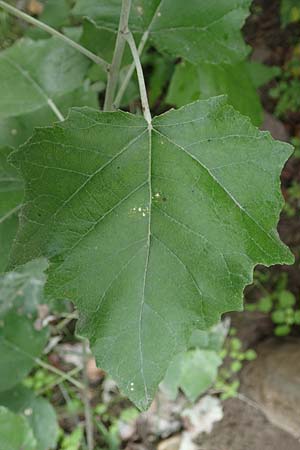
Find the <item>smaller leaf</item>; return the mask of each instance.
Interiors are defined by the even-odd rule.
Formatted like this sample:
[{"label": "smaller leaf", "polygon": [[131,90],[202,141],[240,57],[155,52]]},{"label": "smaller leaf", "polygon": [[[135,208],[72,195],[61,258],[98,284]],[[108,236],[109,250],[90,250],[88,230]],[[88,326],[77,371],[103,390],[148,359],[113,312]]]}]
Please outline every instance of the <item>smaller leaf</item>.
[{"label": "smaller leaf", "polygon": [[251,361],[256,359],[257,357],[257,353],[252,349],[250,349],[245,352],[245,358],[247,361]]},{"label": "smaller leaf", "polygon": [[[48,105],[46,105],[33,112],[23,113],[14,117],[10,117],[0,121],[0,145],[9,145],[13,147],[17,147],[24,143],[33,133],[34,128],[44,126],[52,125],[53,123],[58,121],[57,117]],[[76,106],[88,106],[96,108],[98,105],[97,94],[90,89],[89,86],[83,86],[54,100],[56,105],[64,116],[67,116],[70,108]]]},{"label": "smaller leaf", "polygon": [[0,436],[1,450],[36,450],[36,441],[34,438],[33,433],[28,423],[24,417],[20,415],[15,414],[11,412],[6,408],[0,406]]},{"label": "smaller leaf", "polygon": [[12,390],[0,393],[0,405],[7,407],[14,413],[21,414],[28,422],[32,430],[37,443],[37,450],[48,450],[56,447],[58,435],[58,426],[55,411],[51,404],[45,399],[41,397],[36,397],[32,391],[20,385],[20,386],[13,388]]},{"label": "smaller leaf", "polygon": [[239,372],[242,368],[242,363],[239,361],[233,361],[230,366],[231,371],[235,373]]},{"label": "smaller leaf", "polygon": [[216,95],[226,94],[228,97],[228,102],[236,109],[243,114],[249,116],[254,124],[260,125],[262,121],[262,108],[259,97],[256,91],[256,87],[252,80],[253,74],[250,75],[250,64],[245,62],[230,65],[228,64],[208,64],[202,63],[195,66],[188,63],[184,62],[176,66],[176,68],[168,92],[166,101],[170,104],[180,107],[190,102],[200,99],[207,99]]},{"label": "smaller leaf", "polygon": [[207,331],[200,330],[196,330],[193,332],[189,342],[189,346],[191,349],[196,347],[204,350],[213,350],[219,352],[221,349],[228,333],[229,322],[225,320],[219,323]]},{"label": "smaller leaf", "polygon": [[285,323],[285,312],[282,310],[277,310],[272,313],[272,318],[273,322],[277,324],[284,323]]},{"label": "smaller leaf", "polygon": [[296,311],[294,316],[295,322],[297,325],[300,325],[300,310],[299,310],[297,311]]},{"label": "smaller leaf", "polygon": [[300,21],[300,11],[299,0],[281,0],[281,9],[280,9],[282,25],[285,26],[292,22],[296,22]]},{"label": "smaller leaf", "polygon": [[[43,10],[39,17],[39,20],[56,29],[60,29],[64,26],[68,25],[70,21],[69,18],[71,9],[68,0],[46,0]],[[26,35],[33,39],[45,39],[49,38],[49,34],[41,29],[34,27],[27,29]]]},{"label": "smaller leaf", "polygon": [[283,337],[281,336],[286,336],[290,333],[291,329],[289,325],[281,325],[276,327],[274,332],[276,336]]},{"label": "smaller leaf", "polygon": [[267,313],[271,311],[273,306],[273,302],[271,297],[269,296],[265,296],[267,297],[262,297],[259,301],[258,305],[258,309],[260,312]]},{"label": "smaller leaf", "polygon": [[22,267],[16,272],[8,273],[0,277],[0,351],[1,355],[0,366],[0,391],[6,391],[21,381],[29,372],[35,364],[35,358],[41,354],[49,334],[46,328],[39,331],[35,329],[33,321],[36,307],[42,300],[42,291],[45,280],[43,272],[46,266],[45,260],[37,260],[39,261],[29,263]]},{"label": "smaller leaf", "polygon": [[17,42],[11,47],[5,50],[0,53],[0,84],[2,89],[0,99],[0,119],[21,115],[30,112],[35,111],[48,104],[50,98],[53,100],[68,93],[73,91],[81,86],[84,77],[90,64],[86,58],[75,50],[66,45],[62,44],[57,38],[50,38],[50,39],[38,41],[32,41],[28,39],[23,39]]},{"label": "smaller leaf", "polygon": [[25,316],[21,316],[17,312],[12,310],[1,318],[0,335],[0,352],[1,356],[0,365],[0,392],[8,390],[21,381],[30,371],[35,364],[35,358],[41,354],[47,340],[48,334],[47,330],[36,331],[33,326],[32,321]]},{"label": "smaller leaf", "polygon": [[253,84],[256,88],[260,88],[269,82],[274,78],[281,74],[281,68],[277,66],[268,66],[264,64],[254,61],[250,61],[246,63],[247,65],[247,70]]},{"label": "smaller leaf", "polygon": [[13,308],[18,309],[19,314],[22,312],[30,317],[33,317],[36,313],[38,305],[43,303],[44,298],[43,294],[43,290],[46,279],[44,272],[48,265],[46,259],[41,258],[30,262],[20,267],[16,271],[0,275],[0,317],[3,316],[3,313]]},{"label": "smaller leaf", "polygon": [[218,368],[222,362],[221,358],[213,351],[196,349],[180,354],[174,359],[169,368],[162,384],[162,389],[166,391],[170,396],[171,398],[175,399],[179,388],[181,388],[190,401],[194,401],[209,388],[216,378]]},{"label": "smaller leaf", "polygon": [[296,302],[296,299],[293,293],[289,291],[285,290],[281,292],[280,293],[278,297],[280,307],[284,308],[288,308],[294,306]]}]

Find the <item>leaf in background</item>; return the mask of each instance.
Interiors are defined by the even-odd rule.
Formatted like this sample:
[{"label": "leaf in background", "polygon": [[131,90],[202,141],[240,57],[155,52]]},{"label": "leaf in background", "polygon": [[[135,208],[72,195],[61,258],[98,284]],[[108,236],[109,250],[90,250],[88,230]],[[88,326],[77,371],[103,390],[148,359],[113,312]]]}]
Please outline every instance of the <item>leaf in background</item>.
[{"label": "leaf in background", "polygon": [[12,165],[7,162],[7,157],[12,151],[12,149],[8,147],[0,147],[0,250],[0,273],[4,271],[7,266],[8,258],[13,240],[15,237],[18,225],[18,215],[21,203],[23,199],[24,193],[23,181],[18,172]]},{"label": "leaf in background", "polygon": [[173,400],[177,398],[179,388],[181,389],[189,400],[193,402],[211,386],[217,377],[218,369],[222,362],[222,360],[215,351],[196,349],[179,354],[175,357],[168,369],[166,376],[161,385],[162,390],[167,393],[169,397]]},{"label": "leaf in background", "polygon": [[[116,31],[103,27],[99,26],[93,21],[86,18],[83,21],[83,32],[79,43],[107,61],[112,61],[113,54],[117,35]],[[135,74],[134,74],[130,81],[122,101],[121,105],[128,106],[133,101],[139,98],[139,93],[137,80]],[[93,82],[102,82],[102,91],[105,89],[107,77],[103,70],[99,69],[99,65],[93,64],[88,73],[89,79]],[[119,79],[119,84],[122,80],[129,65],[132,61],[132,57],[131,52],[128,46],[126,46],[123,57]]]},{"label": "leaf in background", "polygon": [[28,263],[14,272],[4,274],[0,278],[0,351],[1,355],[0,368],[0,391],[6,391],[21,381],[29,372],[35,364],[34,359],[40,356],[46,342],[49,332],[45,329],[39,331],[35,329],[34,324],[35,317],[37,313],[37,305],[43,302],[43,288],[45,280],[45,276],[43,273],[47,265],[45,260],[37,260]]},{"label": "leaf in background", "polygon": [[300,7],[299,0],[281,0],[280,8],[281,20],[283,26],[287,26],[290,23],[299,22],[300,20]]},{"label": "leaf in background", "polygon": [[[85,48],[87,48],[94,53],[100,56],[105,60],[111,62],[112,60],[117,34],[116,30],[103,27],[97,25],[93,20],[84,17],[83,24],[83,30],[80,42]],[[132,59],[131,53],[129,48],[130,47],[126,46],[123,59],[123,65],[127,65],[131,63]],[[102,70],[100,75],[106,76]]]},{"label": "leaf in background", "polygon": [[58,433],[58,425],[55,411],[49,401],[41,397],[36,397],[32,391],[20,385],[12,389],[12,390],[0,393],[0,405],[10,409],[12,412],[23,415],[28,422],[32,430],[37,443],[37,450],[48,450],[51,448],[56,448]]},{"label": "leaf in background", "polygon": [[[0,121],[0,145],[9,145],[15,147],[17,147],[25,142],[32,134],[35,127],[52,125],[53,123],[58,121],[57,117],[48,105],[46,105],[35,111],[26,114],[22,114],[16,117],[11,117]],[[67,116],[69,109],[75,106],[84,106],[97,107],[98,103],[97,94],[88,88],[82,87],[57,99],[55,103],[64,116]]]},{"label": "leaf in background", "polygon": [[75,50],[63,44],[55,38],[39,41],[33,41],[26,39],[20,40],[11,47],[5,50],[0,53],[0,83],[1,87],[0,106],[0,120],[6,118],[25,114],[29,112],[35,111],[48,104],[50,99],[54,101],[58,98],[74,90],[82,85],[84,77],[88,69],[90,62],[83,56]]},{"label": "leaf in background", "polygon": [[34,137],[12,156],[12,160],[20,169],[26,181],[26,195],[20,230],[11,261],[14,266],[41,255],[51,259],[46,287],[49,296],[73,300],[80,312],[79,333],[89,338],[99,366],[110,373],[130,398],[142,409],[148,406],[173,357],[187,347],[193,329],[205,329],[218,321],[223,312],[242,308],[243,288],[252,281],[253,267],[258,264],[293,263],[292,254],[279,239],[276,227],[283,202],[280,190],[280,172],[291,151],[290,145],[274,141],[268,133],[259,131],[245,118],[228,106],[222,96],[208,101],[196,102],[177,111],[171,111],[153,120],[153,129],[150,133],[143,118],[122,112],[102,113],[86,108],[72,110],[68,120],[50,128],[36,130]]},{"label": "leaf in background", "polygon": [[1,450],[19,450],[23,449],[30,450],[36,450],[36,441],[34,437],[31,429],[28,423],[24,417],[13,413],[6,408],[0,406],[0,434]]},{"label": "leaf in background", "polygon": [[[70,4],[67,0],[47,0],[44,5],[42,13],[39,15],[38,19],[43,22],[55,29],[60,30],[61,28],[70,24],[70,13],[71,9]],[[26,32],[26,36],[27,36],[33,39],[47,39],[50,35],[46,32],[38,28],[34,27],[30,27]]]},{"label": "leaf in background", "polygon": [[20,382],[30,371],[35,364],[35,358],[40,356],[47,340],[48,334],[46,329],[39,331],[35,330],[33,326],[32,320],[14,310],[12,310],[0,317],[0,351],[1,355],[0,368],[0,392],[8,390]]},{"label": "leaf in background", "polygon": [[[192,63],[207,62],[216,63],[237,61],[243,59],[248,52],[240,31],[249,12],[250,0],[212,0],[208,1],[202,0],[188,0],[184,2],[180,0],[133,0],[129,26],[133,32],[142,33],[148,30],[151,41],[158,49],[176,57],[181,57]],[[87,16],[95,21],[101,26],[116,30],[119,19],[121,4],[121,0],[77,0],[73,13],[77,16]]]},{"label": "leaf in background", "polygon": [[200,64],[196,66],[184,62],[176,66],[175,72],[170,85],[166,100],[170,104],[180,107],[188,103],[198,99],[206,99],[216,95],[225,94],[228,96],[228,102],[236,109],[240,112],[250,117],[255,125],[261,125],[263,118],[263,111],[258,94],[254,85],[248,69],[250,64],[243,62],[232,65],[225,64],[221,65],[213,64]]},{"label": "leaf in background", "polygon": [[226,320],[220,322],[207,331],[199,330],[195,330],[191,336],[189,343],[189,349],[195,348],[199,348],[203,350],[212,350],[216,352],[220,351],[223,345],[229,330],[230,321]]},{"label": "leaf in background", "polygon": [[281,68],[277,66],[268,66],[264,64],[260,63],[256,61],[246,61],[246,69],[251,79],[253,84],[256,88],[260,88],[269,82],[273,79],[281,74]]},{"label": "leaf in background", "polygon": [[39,305],[43,304],[44,300],[43,290],[46,279],[44,272],[48,266],[47,260],[41,258],[30,262],[20,267],[16,271],[0,275],[0,317],[7,311],[14,308],[32,318],[36,313]]},{"label": "leaf in background", "polygon": [[190,338],[188,351],[175,356],[168,369],[165,377],[160,386],[163,391],[173,400],[177,398],[179,387],[183,391],[190,401],[194,402],[197,398],[207,390],[215,380],[217,375],[218,369],[222,362],[219,353],[223,345],[229,329],[229,322],[225,320],[219,323],[207,331],[199,330],[195,330]]},{"label": "leaf in background", "polygon": [[167,84],[171,78],[174,71],[174,65],[172,60],[161,55],[156,53],[149,53],[147,58],[151,68],[151,72],[149,77],[148,88],[148,92],[150,108],[154,108],[162,95]]}]

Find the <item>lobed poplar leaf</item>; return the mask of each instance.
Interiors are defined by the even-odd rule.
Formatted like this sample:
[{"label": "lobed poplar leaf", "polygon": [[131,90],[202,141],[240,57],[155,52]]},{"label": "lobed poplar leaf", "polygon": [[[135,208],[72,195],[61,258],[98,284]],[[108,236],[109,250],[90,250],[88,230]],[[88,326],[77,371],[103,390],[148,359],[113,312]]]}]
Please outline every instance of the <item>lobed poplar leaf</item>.
[{"label": "lobed poplar leaf", "polygon": [[[151,41],[159,50],[170,54],[176,57],[181,57],[192,63],[207,62],[217,63],[224,62],[228,63],[243,59],[248,52],[240,31],[249,12],[251,0],[188,0],[184,2],[180,0],[133,0],[129,24],[132,32],[139,33],[148,32]],[[94,20],[105,29],[116,30],[119,20],[121,5],[121,0],[77,0],[73,13],[78,16],[86,16]]]},{"label": "lobed poplar leaf", "polygon": [[253,268],[258,264],[293,263],[292,254],[279,239],[276,227],[283,202],[280,190],[280,171],[293,149],[287,144],[274,141],[269,133],[261,132],[225,102],[224,96],[201,101],[153,118],[153,128],[149,129],[143,118],[122,112],[105,113],[86,108],[74,108],[67,120],[51,128],[37,129],[32,139],[11,156],[11,160],[21,171],[26,181],[25,204],[20,217],[20,229],[10,264],[17,265],[40,255],[50,259],[46,289],[48,295],[61,299],[68,298],[76,304],[80,313],[78,332],[90,339],[91,347],[99,366],[110,373],[125,393],[142,409],[147,407],[174,356],[187,348],[193,329],[205,329],[217,322],[223,312],[242,309],[243,288],[252,281]]},{"label": "lobed poplar leaf", "polygon": [[32,41],[29,39],[22,39],[18,41],[11,47],[0,52],[0,83],[1,87],[0,106],[0,120],[34,111],[46,105],[49,105],[49,101],[54,101],[61,96],[73,91],[81,86],[84,77],[90,64],[88,60],[75,50],[66,45],[62,44],[56,37],[39,41]]}]

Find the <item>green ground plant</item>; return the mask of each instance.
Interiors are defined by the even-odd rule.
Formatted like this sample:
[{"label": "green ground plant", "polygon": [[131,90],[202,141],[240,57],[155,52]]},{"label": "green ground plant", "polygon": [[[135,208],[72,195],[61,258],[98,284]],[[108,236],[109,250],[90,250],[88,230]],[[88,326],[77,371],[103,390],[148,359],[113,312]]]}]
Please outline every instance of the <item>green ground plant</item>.
[{"label": "green ground plant", "polygon": [[277,281],[277,283],[271,291],[266,290],[263,285],[259,281],[259,286],[263,294],[257,302],[251,303],[247,303],[246,310],[251,311],[258,311],[262,313],[269,314],[274,324],[274,334],[277,336],[285,336],[290,334],[293,328],[300,325],[300,310],[299,301],[293,293],[287,289],[288,275],[284,273]]}]

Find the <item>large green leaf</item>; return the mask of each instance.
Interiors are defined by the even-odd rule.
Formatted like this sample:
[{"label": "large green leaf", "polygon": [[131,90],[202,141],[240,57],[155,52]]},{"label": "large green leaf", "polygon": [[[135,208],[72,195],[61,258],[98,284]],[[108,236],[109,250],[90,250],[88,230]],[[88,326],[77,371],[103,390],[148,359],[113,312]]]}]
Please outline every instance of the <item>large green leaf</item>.
[{"label": "large green leaf", "polygon": [[178,107],[198,99],[206,99],[216,95],[225,94],[228,96],[228,101],[240,112],[250,117],[255,125],[261,125],[263,118],[263,109],[249,70],[250,64],[245,62],[237,63],[232,65],[224,64],[200,64],[197,66],[184,62],[176,66],[175,72],[170,85],[167,97],[167,102]]},{"label": "large green leaf", "polygon": [[17,170],[12,165],[8,164],[7,159],[8,155],[11,153],[12,149],[8,147],[0,147],[0,250],[0,273],[6,269],[9,254],[12,242],[15,237],[18,225],[18,214],[24,194],[23,189],[23,182]]},{"label": "large green leaf", "polygon": [[[188,0],[184,2],[180,0],[133,0],[130,22],[130,27],[132,31],[141,33],[147,30],[151,40],[159,50],[166,52],[174,56],[179,56],[193,63],[206,62],[211,62],[215,63],[236,61],[241,59],[248,53],[240,31],[249,12],[250,0]],[[107,29],[115,30],[119,21],[121,0],[78,0],[73,11],[75,15],[88,16]]]},{"label": "large green leaf", "polygon": [[13,413],[6,408],[0,406],[0,436],[1,450],[36,450],[36,441],[34,437],[31,429],[28,423],[24,417]]},{"label": "large green leaf", "polygon": [[23,414],[31,427],[37,443],[37,450],[48,450],[51,448],[56,448],[58,433],[58,426],[55,411],[51,404],[45,399],[41,397],[36,397],[32,391],[20,385],[20,386],[13,388],[12,390],[0,393],[0,405],[8,408],[15,413]]},{"label": "large green leaf", "polygon": [[45,40],[35,41],[24,39],[19,41],[11,47],[5,50],[0,53],[0,83],[1,87],[0,106],[0,119],[20,115],[34,111],[48,104],[50,100],[54,101],[61,96],[71,92],[82,84],[84,76],[90,63],[86,58],[76,51],[55,38]]},{"label": "large green leaf", "polygon": [[257,264],[291,263],[293,259],[289,251],[279,240],[276,227],[282,203],[279,180],[281,169],[291,152],[291,146],[273,140],[268,133],[260,131],[219,97],[189,105],[177,111],[171,111],[153,120],[153,129],[149,131],[143,118],[122,112],[102,113],[86,108],[72,110],[68,120],[52,128],[38,129],[32,139],[12,155],[12,160],[20,169],[26,181],[26,195],[20,230],[13,254],[12,265],[43,255],[51,260],[46,288],[47,293],[57,298],[70,298],[80,310],[79,332],[89,338],[99,366],[107,370],[120,386],[140,408],[146,408],[173,357],[186,348],[193,329],[204,329],[216,322],[223,311],[241,309],[244,286],[251,282],[253,267]]},{"label": "large green leaf", "polygon": [[[14,117],[10,117],[0,121],[0,246],[1,250],[0,255],[0,273],[6,269],[8,257],[18,226],[18,214],[24,194],[23,189],[23,182],[20,176],[14,167],[7,163],[7,158],[12,149],[6,145],[18,146],[26,141],[32,134],[34,127],[39,126],[43,126],[52,124],[58,120],[49,106],[45,105],[36,111]],[[80,88],[69,94],[64,95],[57,100],[57,104],[61,112],[66,115],[71,106],[97,106],[97,97],[96,93],[84,88]]]}]

